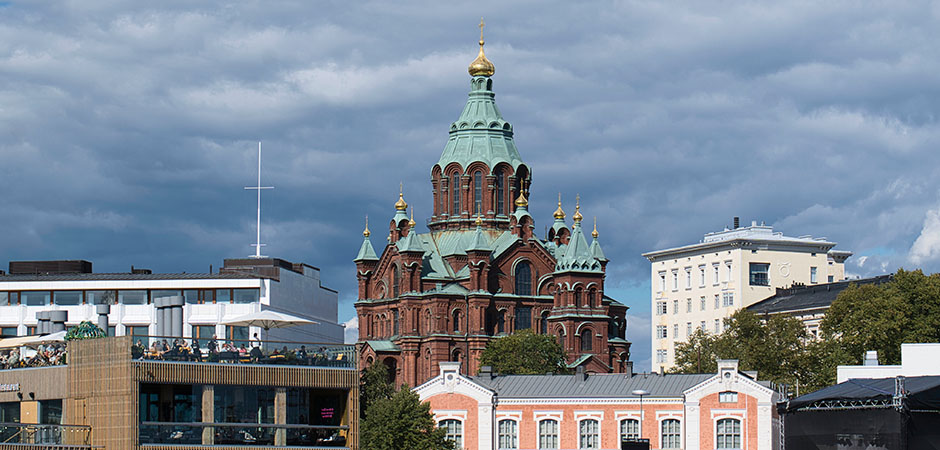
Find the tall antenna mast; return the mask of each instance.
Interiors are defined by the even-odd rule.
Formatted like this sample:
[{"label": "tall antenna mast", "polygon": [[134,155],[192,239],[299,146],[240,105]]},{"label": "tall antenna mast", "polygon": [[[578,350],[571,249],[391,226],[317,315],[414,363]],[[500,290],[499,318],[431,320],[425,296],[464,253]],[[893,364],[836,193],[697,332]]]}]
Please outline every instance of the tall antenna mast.
[{"label": "tall antenna mast", "polygon": [[271,186],[265,187],[261,186],[261,151],[262,153],[261,141],[258,142],[258,164],[257,185],[252,187],[245,187],[246,190],[257,190],[257,204],[256,243],[250,245],[256,248],[255,254],[248,256],[254,258],[263,258],[266,256],[262,256],[260,251],[261,247],[267,245],[260,242],[261,205],[261,190],[270,189],[275,189]]}]

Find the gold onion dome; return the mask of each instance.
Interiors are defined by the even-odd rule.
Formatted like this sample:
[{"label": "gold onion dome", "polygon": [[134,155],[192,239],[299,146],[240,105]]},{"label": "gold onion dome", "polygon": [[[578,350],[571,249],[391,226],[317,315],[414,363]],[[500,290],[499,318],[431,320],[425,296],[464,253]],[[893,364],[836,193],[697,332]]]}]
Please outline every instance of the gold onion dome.
[{"label": "gold onion dome", "polygon": [[524,194],[521,191],[519,196],[515,201],[515,205],[518,207],[526,207],[528,206],[528,202]]},{"label": "gold onion dome", "polygon": [[480,226],[482,226],[483,222],[482,215],[478,214],[475,221],[475,225],[479,227]]},{"label": "gold onion dome", "polygon": [[485,24],[481,18],[480,28],[479,53],[476,59],[469,66],[468,71],[471,76],[492,76],[495,72],[495,66],[486,57],[484,53],[484,49],[483,28]]},{"label": "gold onion dome", "polygon": [[579,223],[583,220],[583,216],[580,212],[579,197],[578,197],[576,205],[576,210],[573,216],[573,218],[574,222]]},{"label": "gold onion dome", "polygon": [[402,188],[400,183],[400,192],[398,201],[394,205],[396,210],[399,211],[406,211],[408,206],[408,204],[404,201]]},{"label": "gold onion dome", "polygon": [[414,221],[413,214],[413,206],[411,209],[411,216],[409,222],[409,227],[413,228],[416,226],[416,222]]},{"label": "gold onion dome", "polygon": [[365,228],[363,232],[363,236],[367,238],[370,237],[371,233],[368,226],[368,216],[366,216],[366,221]]},{"label": "gold onion dome", "polygon": [[598,231],[597,230],[597,226],[596,215],[594,218],[594,228],[591,234],[594,239],[597,239],[599,235]]},{"label": "gold onion dome", "polygon": [[561,198],[561,194],[559,192],[559,195],[558,206],[556,210],[553,214],[553,217],[558,220],[563,220],[566,216],[566,215],[562,208]]}]

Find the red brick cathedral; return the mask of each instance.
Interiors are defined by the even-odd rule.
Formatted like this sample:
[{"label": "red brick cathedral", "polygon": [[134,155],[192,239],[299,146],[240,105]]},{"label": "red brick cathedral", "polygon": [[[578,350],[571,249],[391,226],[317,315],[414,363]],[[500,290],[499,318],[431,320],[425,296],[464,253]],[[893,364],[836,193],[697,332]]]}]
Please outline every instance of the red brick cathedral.
[{"label": "red brick cathedral", "polygon": [[504,120],[494,100],[493,81],[494,65],[485,57],[481,38],[479,56],[470,64],[471,92],[460,117],[450,126],[449,137],[439,161],[430,169],[434,206],[427,233],[419,233],[414,220],[406,215],[407,205],[401,193],[390,222],[387,243],[380,257],[374,250],[367,225],[361,249],[354,262],[357,268],[360,360],[364,367],[380,361],[391,368],[397,384],[419,385],[437,374],[439,361],[459,361],[466,373],[478,373],[480,355],[489,340],[524,329],[555,336],[565,349],[569,367],[583,366],[590,373],[627,372],[630,344],[625,338],[627,307],[604,294],[604,281],[607,262],[597,238],[596,224],[589,245],[582,228],[582,213],[577,205],[569,229],[560,200],[546,239],[538,239],[526,196],[533,177],[514,144],[512,125]]}]

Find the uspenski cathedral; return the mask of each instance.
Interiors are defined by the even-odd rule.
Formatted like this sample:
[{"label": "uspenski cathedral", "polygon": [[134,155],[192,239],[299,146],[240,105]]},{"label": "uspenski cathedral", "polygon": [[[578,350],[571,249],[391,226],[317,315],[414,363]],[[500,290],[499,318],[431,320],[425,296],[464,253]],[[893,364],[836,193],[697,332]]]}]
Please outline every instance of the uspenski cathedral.
[{"label": "uspenski cathedral", "polygon": [[418,385],[436,375],[439,361],[460,361],[463,373],[478,373],[479,357],[489,340],[524,329],[556,336],[566,353],[568,366],[596,373],[630,372],[630,343],[625,339],[627,306],[603,294],[607,260],[601,248],[595,221],[590,245],[583,229],[581,208],[577,204],[569,227],[560,197],[553,222],[544,239],[535,236],[535,220],[528,208],[527,194],[533,176],[514,144],[512,125],[503,118],[494,100],[493,81],[494,65],[485,57],[481,32],[479,56],[470,64],[471,92],[459,118],[451,125],[448,139],[438,162],[430,170],[434,206],[427,233],[418,232],[415,221],[407,215],[408,205],[400,192],[381,257],[375,251],[366,225],[363,243],[354,261],[357,267],[360,362],[364,367],[380,361],[389,367],[396,384]]}]

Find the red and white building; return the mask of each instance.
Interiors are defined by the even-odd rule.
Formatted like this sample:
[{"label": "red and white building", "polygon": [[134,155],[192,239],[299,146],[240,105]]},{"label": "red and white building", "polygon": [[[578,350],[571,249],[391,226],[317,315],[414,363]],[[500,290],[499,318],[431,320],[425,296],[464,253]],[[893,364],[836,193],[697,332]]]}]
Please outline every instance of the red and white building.
[{"label": "red and white building", "polygon": [[[619,449],[621,440],[635,438],[649,439],[651,449],[709,450],[713,449],[772,450],[780,448],[779,421],[775,406],[780,395],[766,384],[738,370],[737,360],[719,361],[718,373],[712,374],[591,374],[579,371],[573,375],[501,375],[484,372],[477,376],[469,376],[459,373],[459,362],[441,362],[439,375],[415,388],[422,401],[428,401],[437,424],[446,429],[459,448],[474,450],[511,449]],[[633,392],[645,391],[642,398]]]}]

